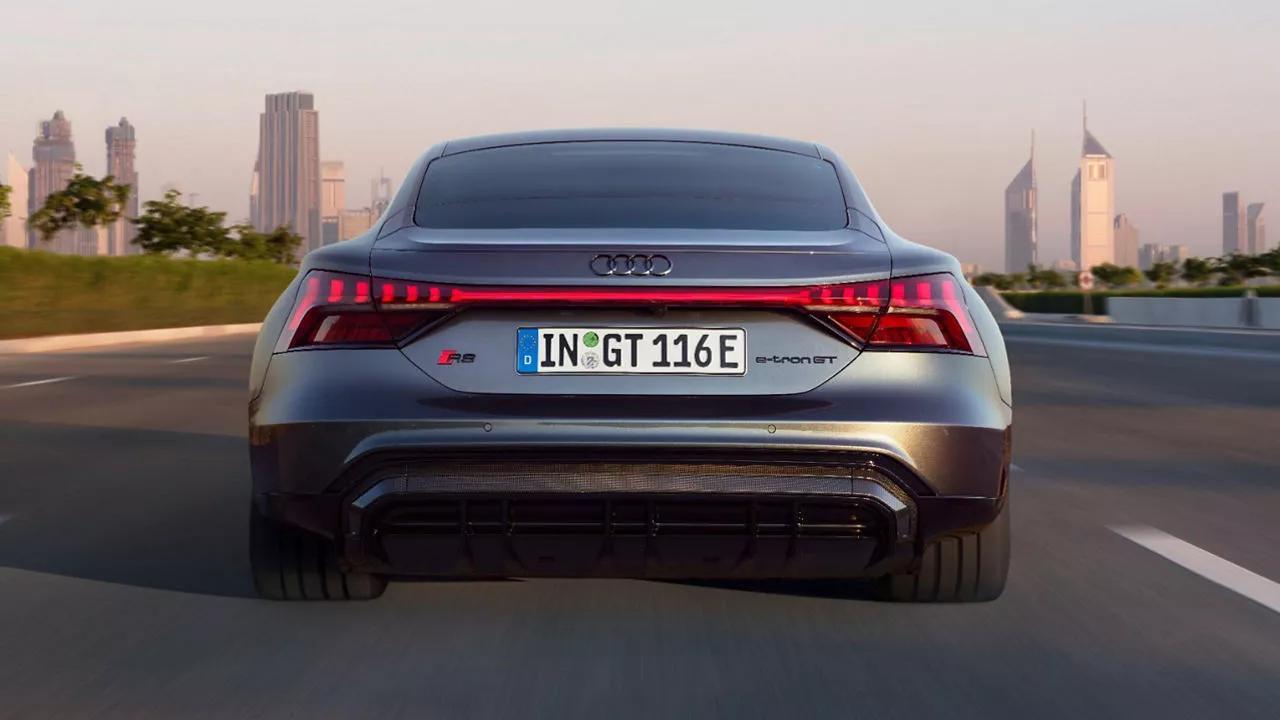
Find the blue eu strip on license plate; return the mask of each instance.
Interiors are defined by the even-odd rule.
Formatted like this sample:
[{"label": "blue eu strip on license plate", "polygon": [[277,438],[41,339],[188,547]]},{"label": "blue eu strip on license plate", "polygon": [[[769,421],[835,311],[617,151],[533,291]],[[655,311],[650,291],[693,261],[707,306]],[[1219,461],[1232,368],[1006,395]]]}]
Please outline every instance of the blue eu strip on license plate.
[{"label": "blue eu strip on license plate", "polygon": [[520,328],[517,335],[517,372],[522,373],[532,373],[537,372],[539,353],[539,333],[537,329],[529,328]]}]

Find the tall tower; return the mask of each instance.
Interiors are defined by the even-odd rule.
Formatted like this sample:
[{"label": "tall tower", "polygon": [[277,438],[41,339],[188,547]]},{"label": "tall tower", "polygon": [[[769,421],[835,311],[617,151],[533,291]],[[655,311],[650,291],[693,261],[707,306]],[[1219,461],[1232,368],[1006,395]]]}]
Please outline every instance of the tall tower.
[{"label": "tall tower", "polygon": [[105,134],[107,157],[107,173],[115,178],[115,182],[131,185],[131,192],[121,219],[107,228],[109,251],[112,255],[134,254],[138,251],[131,243],[136,234],[136,229],[133,223],[127,221],[126,218],[137,218],[139,213],[138,176],[135,167],[135,150],[136,146],[135,129],[126,118],[121,118],[118,124],[107,128]]},{"label": "tall tower", "polygon": [[28,249],[28,239],[26,224],[29,212],[29,203],[28,196],[30,177],[28,170],[23,167],[12,153],[8,153],[5,172],[6,176],[5,184],[10,187],[9,203],[11,212],[8,217],[0,221],[0,244],[23,249]]},{"label": "tall tower", "polygon": [[1005,268],[1008,273],[1025,272],[1030,264],[1038,263],[1037,196],[1033,131],[1030,155],[1028,161],[1013,179],[1005,191]]},{"label": "tall tower", "polygon": [[1249,254],[1262,254],[1268,251],[1265,236],[1265,218],[1263,214],[1264,203],[1254,203],[1247,206],[1247,245]]},{"label": "tall tower", "polygon": [[[59,109],[51,119],[40,123],[39,133],[33,143],[33,166],[30,172],[29,203],[28,208],[31,214],[42,207],[50,194],[63,190],[74,175],[76,160],[71,124]],[[77,251],[77,232],[73,229],[62,232],[50,242],[48,249],[55,252],[73,253]],[[41,246],[38,234],[31,232],[29,242],[31,247]]]},{"label": "tall tower", "polygon": [[1140,268],[1139,245],[1139,229],[1133,225],[1126,214],[1122,213],[1115,217],[1114,223],[1115,253],[1114,263],[1120,267]]},{"label": "tall tower", "polygon": [[376,218],[380,217],[390,204],[392,192],[390,179],[388,178],[380,171],[380,177],[371,181],[371,199],[370,206]]},{"label": "tall tower", "polygon": [[1222,255],[1226,256],[1232,253],[1247,253],[1247,239],[1245,229],[1246,218],[1238,192],[1225,192],[1223,196],[1223,216]]},{"label": "tall tower", "polygon": [[268,232],[280,226],[286,226],[305,240],[299,255],[321,246],[322,236],[320,213],[321,197],[318,114],[314,106],[314,96],[306,91],[266,95],[265,112],[260,115],[260,128],[257,227],[260,231]]},{"label": "tall tower", "polygon": [[1097,265],[1116,262],[1114,233],[1115,209],[1114,159],[1087,128],[1087,111],[1084,116],[1083,143],[1080,168],[1072,185],[1072,205],[1073,215],[1072,244],[1073,258],[1080,270],[1088,270]]},{"label": "tall tower", "polygon": [[321,163],[322,192],[321,207],[322,241],[325,246],[340,241],[340,218],[346,207],[345,192],[345,170],[343,161],[326,161]]}]

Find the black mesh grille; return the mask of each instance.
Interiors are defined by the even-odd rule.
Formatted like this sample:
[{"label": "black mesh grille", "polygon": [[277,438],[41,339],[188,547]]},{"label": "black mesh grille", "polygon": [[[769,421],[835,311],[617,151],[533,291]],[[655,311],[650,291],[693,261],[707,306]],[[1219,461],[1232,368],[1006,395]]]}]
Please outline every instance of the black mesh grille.
[{"label": "black mesh grille", "polygon": [[853,474],[849,468],[764,465],[594,463],[471,463],[410,464],[394,490],[401,493],[665,493],[722,493],[812,495],[848,495],[851,491]]}]

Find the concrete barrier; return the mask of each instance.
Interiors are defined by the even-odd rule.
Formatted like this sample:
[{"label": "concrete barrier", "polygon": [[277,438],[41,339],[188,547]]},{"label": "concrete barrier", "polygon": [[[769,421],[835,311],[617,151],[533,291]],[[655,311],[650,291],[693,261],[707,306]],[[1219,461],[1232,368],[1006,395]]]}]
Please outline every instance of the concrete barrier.
[{"label": "concrete barrier", "polygon": [[1258,327],[1263,329],[1280,330],[1280,298],[1260,298],[1256,300],[1257,306]]},{"label": "concrete barrier", "polygon": [[1280,329],[1280,298],[1242,297],[1232,298],[1165,298],[1143,297],[1112,297],[1108,299],[1108,313],[1115,323],[1132,325],[1249,329]]},{"label": "concrete barrier", "polygon": [[48,352],[109,346],[122,344],[160,342],[215,337],[230,335],[256,333],[260,328],[260,323],[247,324],[170,328],[122,332],[37,337],[0,341],[0,354]]},{"label": "concrete barrier", "polygon": [[1007,302],[995,288],[988,286],[983,286],[974,288],[978,295],[982,299],[998,322],[1022,319],[1025,314]]}]

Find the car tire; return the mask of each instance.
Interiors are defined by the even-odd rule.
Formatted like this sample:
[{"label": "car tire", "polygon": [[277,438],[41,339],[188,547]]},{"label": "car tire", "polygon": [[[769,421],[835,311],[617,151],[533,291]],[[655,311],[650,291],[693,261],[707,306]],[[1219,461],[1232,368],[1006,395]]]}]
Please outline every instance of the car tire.
[{"label": "car tire", "polygon": [[332,544],[321,537],[276,523],[261,513],[256,506],[251,509],[250,525],[251,565],[255,588],[261,597],[273,600],[369,600],[381,596],[387,587],[386,578],[373,574],[344,572],[338,566]]},{"label": "car tire", "polygon": [[1005,588],[1011,555],[1009,502],[1006,497],[1003,508],[994,522],[978,532],[944,537],[926,546],[918,570],[910,573],[896,574],[877,579],[875,588],[877,599],[895,602],[939,603],[944,602],[988,602],[999,598]]}]

